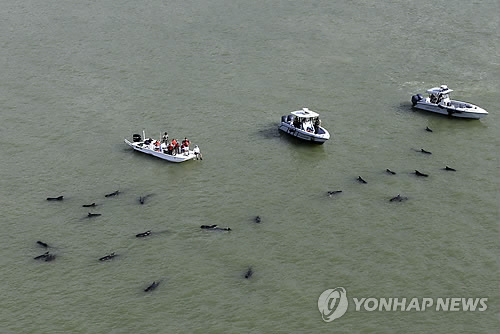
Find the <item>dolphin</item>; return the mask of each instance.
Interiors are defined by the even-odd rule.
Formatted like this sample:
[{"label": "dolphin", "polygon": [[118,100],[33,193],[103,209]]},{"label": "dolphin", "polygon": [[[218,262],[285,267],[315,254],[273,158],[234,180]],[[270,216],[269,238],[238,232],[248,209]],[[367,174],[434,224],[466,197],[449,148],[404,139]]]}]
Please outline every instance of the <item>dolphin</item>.
[{"label": "dolphin", "polygon": [[120,193],[117,189],[116,191],[105,195],[105,197],[110,197],[118,195]]},{"label": "dolphin", "polygon": [[151,235],[151,230],[149,230],[147,231],[142,233],[136,234],[136,237],[145,237]]},{"label": "dolphin", "polygon": [[141,205],[144,204],[147,198],[153,195],[154,194],[147,194],[149,195],[141,196],[139,198],[139,202]]},{"label": "dolphin", "polygon": [[49,201],[61,201],[63,200],[63,196],[61,195],[62,196],[54,197],[47,197],[46,199]]},{"label": "dolphin", "polygon": [[253,272],[252,267],[249,267],[244,276],[247,280],[248,279],[253,275]]},{"label": "dolphin", "polygon": [[257,223],[260,223],[261,221],[261,220],[260,216],[256,216],[254,220],[256,224]]},{"label": "dolphin", "polygon": [[433,154],[429,151],[427,151],[422,148],[421,151],[422,153],[429,154]]},{"label": "dolphin", "polygon": [[55,260],[56,256],[57,255],[51,254],[47,251],[45,253],[35,257],[34,259],[37,260],[44,260],[45,262],[49,262]]},{"label": "dolphin", "polygon": [[89,218],[100,216],[101,216],[101,214],[95,213],[91,213],[89,212],[87,216]]},{"label": "dolphin", "polygon": [[366,181],[360,176],[358,176],[357,180],[362,183],[365,184],[368,182]]},{"label": "dolphin", "polygon": [[81,206],[83,207],[95,207],[96,206],[95,201],[94,203],[89,204],[85,204]]},{"label": "dolphin", "polygon": [[41,241],[37,241],[36,243],[45,248],[48,248],[49,247],[47,243]]},{"label": "dolphin", "polygon": [[399,193],[398,195],[394,197],[389,200],[391,202],[396,201],[400,202],[408,199],[407,197],[401,196]]},{"label": "dolphin", "polygon": [[429,132],[433,132],[434,131],[427,126],[425,130]]},{"label": "dolphin", "polygon": [[143,290],[146,292],[152,291],[157,288],[160,283],[159,281],[157,282],[155,281],[145,289]]},{"label": "dolphin", "polygon": [[428,174],[422,173],[417,170],[415,170],[415,174],[418,176],[426,177],[430,176]]},{"label": "dolphin", "polygon": [[444,169],[444,170],[449,171],[455,171],[457,170],[448,166],[447,165]]},{"label": "dolphin", "polygon": [[231,231],[231,228],[227,227],[223,228],[216,225],[201,225],[200,228],[205,229],[215,230],[224,231]]},{"label": "dolphin", "polygon": [[49,256],[49,252],[48,251],[46,252],[45,253],[38,256],[34,257],[35,260],[44,259]]},{"label": "dolphin", "polygon": [[99,261],[104,261],[109,260],[117,256],[113,251],[112,253],[111,253],[108,255],[104,256],[100,258],[99,257]]},{"label": "dolphin", "polygon": [[390,174],[394,175],[397,173],[389,169],[386,169],[386,172]]},{"label": "dolphin", "polygon": [[200,228],[205,229],[212,229],[218,226],[216,225],[201,225]]},{"label": "dolphin", "polygon": [[328,196],[331,197],[334,195],[341,193],[342,193],[342,190],[337,190],[333,191],[327,191]]}]

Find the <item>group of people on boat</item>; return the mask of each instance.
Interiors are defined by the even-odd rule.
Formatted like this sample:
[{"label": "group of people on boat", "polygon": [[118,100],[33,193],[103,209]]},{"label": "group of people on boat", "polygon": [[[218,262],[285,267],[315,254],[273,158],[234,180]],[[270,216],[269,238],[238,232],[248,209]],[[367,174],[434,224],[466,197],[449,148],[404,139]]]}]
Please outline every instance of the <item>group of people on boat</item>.
[{"label": "group of people on boat", "polygon": [[435,104],[439,104],[442,101],[446,101],[447,96],[443,96],[443,95],[439,93],[440,94],[431,94],[430,97],[430,102]]},{"label": "group of people on boat", "polygon": [[[168,133],[164,132],[162,136],[161,141],[149,138],[144,141],[144,144],[149,145],[153,150],[164,153],[169,155],[173,155],[182,154],[188,155],[189,151],[190,141],[185,136],[184,140],[180,141],[176,139],[169,140]],[[192,152],[196,155],[196,159],[201,159],[201,153],[199,148],[196,144]]]},{"label": "group of people on boat", "polygon": [[176,139],[172,139],[170,142],[168,139],[168,135],[166,131],[162,137],[161,142],[162,143],[158,143],[158,150],[161,150],[163,148],[164,152],[166,149],[166,154],[174,155],[184,153],[189,151],[189,149],[190,141],[185,136],[184,140],[180,141]]},{"label": "group of people on boat", "polygon": [[304,118],[294,117],[293,120],[292,125],[296,128],[309,132],[317,134],[321,125],[321,121],[318,117],[308,118]]},{"label": "group of people on boat", "polygon": [[427,91],[430,93],[429,98],[430,103],[437,104],[443,104],[449,106],[451,106],[451,101],[448,94],[450,91],[446,85],[442,85],[439,89],[439,90],[434,89],[430,91]]}]

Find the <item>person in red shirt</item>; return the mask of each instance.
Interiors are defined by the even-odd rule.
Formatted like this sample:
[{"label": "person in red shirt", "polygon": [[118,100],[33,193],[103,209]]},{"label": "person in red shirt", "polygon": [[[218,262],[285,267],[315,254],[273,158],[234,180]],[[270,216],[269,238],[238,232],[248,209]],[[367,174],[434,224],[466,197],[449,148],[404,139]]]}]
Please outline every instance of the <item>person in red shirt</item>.
[{"label": "person in red shirt", "polygon": [[167,147],[167,154],[170,154],[171,156],[174,147],[173,147],[172,143],[169,143]]},{"label": "person in red shirt", "polygon": [[175,141],[174,148],[174,149],[176,153],[180,153],[180,145],[178,141]]}]

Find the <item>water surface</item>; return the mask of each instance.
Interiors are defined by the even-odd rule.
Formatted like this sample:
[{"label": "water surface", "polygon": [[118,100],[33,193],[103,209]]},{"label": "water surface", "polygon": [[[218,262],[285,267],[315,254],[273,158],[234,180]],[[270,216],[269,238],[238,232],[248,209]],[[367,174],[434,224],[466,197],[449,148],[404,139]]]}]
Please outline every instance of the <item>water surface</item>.
[{"label": "water surface", "polygon": [[[215,1],[121,2],[109,1],[2,1],[1,12],[0,58],[2,62],[0,105],[2,231],[0,257],[2,272],[0,331],[10,333],[219,333],[223,332],[344,333],[494,333],[498,332],[499,112],[499,2],[432,1],[366,2]],[[316,305],[322,291],[339,286],[346,287],[349,297],[488,297],[487,312],[355,312],[353,304],[342,318],[325,324]],[[129,151],[122,139],[145,129],[153,137],[167,130],[171,138],[188,137],[203,150],[204,160],[176,165]],[[410,96],[443,83],[456,90],[453,96],[485,107],[491,115],[479,121],[456,120],[411,109]],[[333,139],[321,146],[304,145],[277,132],[279,117],[304,106],[319,112]],[[32,260],[45,251],[35,241],[46,241],[57,258],[52,263]],[[198,228],[205,223],[232,227],[231,233],[212,233]],[[142,290],[157,279],[161,285],[149,295]],[[108,263],[97,260],[112,251],[120,255]],[[404,203],[387,201],[399,193],[410,198]],[[63,202],[46,202],[45,197],[64,195]],[[249,265],[255,271],[250,280],[242,278]],[[134,235],[152,229],[151,237],[139,239]],[[416,178],[414,169],[430,174],[429,178]],[[94,219],[85,219],[89,210],[103,215]],[[328,190],[344,190],[336,197],[325,196]],[[103,195],[120,189],[120,196],[107,198]],[[137,198],[153,193],[142,206]],[[94,202],[99,205],[91,210],[81,205]],[[386,167],[398,172],[395,176],[385,173]],[[442,171],[447,164],[458,172]],[[262,218],[260,225],[252,222],[256,215]],[[360,174],[368,184],[355,181]],[[418,153],[422,147],[433,155]]]}]

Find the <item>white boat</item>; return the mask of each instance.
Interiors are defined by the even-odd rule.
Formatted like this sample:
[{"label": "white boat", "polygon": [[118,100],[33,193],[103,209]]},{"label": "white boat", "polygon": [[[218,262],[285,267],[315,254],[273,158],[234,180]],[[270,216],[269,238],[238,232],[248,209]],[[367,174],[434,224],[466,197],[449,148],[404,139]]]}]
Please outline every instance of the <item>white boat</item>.
[{"label": "white boat", "polygon": [[124,142],[135,150],[144,153],[172,162],[182,162],[197,159],[203,159],[199,148],[197,145],[190,151],[189,146],[181,151],[181,149],[176,149],[168,145],[172,144],[163,137],[162,140],[158,140],[151,138],[146,138],[144,131],[143,130],[143,135],[138,134],[134,134],[132,142],[124,138]]},{"label": "white boat", "polygon": [[449,89],[446,85],[442,85],[439,87],[435,87],[426,91],[430,95],[425,98],[420,94],[414,95],[412,97],[412,103],[415,108],[446,115],[454,117],[474,119],[479,119],[489,114],[488,112],[478,106],[466,102],[450,99],[449,95],[453,90]]},{"label": "white boat", "polygon": [[299,138],[303,140],[322,144],[330,138],[329,132],[321,126],[321,121],[319,117],[319,114],[306,108],[302,108],[302,110],[294,111],[288,116],[282,116],[278,129],[292,136]]}]

